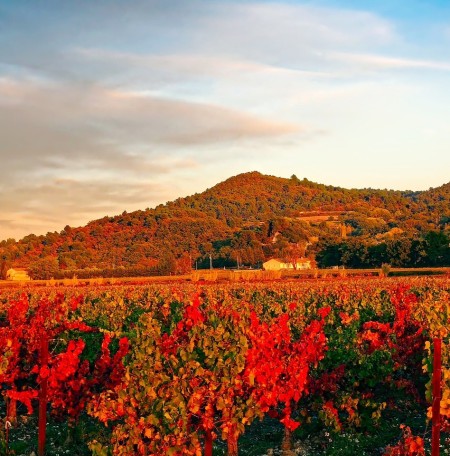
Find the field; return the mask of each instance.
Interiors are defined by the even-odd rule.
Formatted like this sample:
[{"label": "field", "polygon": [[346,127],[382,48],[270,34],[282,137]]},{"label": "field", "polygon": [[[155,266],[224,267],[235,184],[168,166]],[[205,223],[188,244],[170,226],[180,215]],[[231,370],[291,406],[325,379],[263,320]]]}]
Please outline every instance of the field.
[{"label": "field", "polygon": [[442,363],[441,442],[443,455],[450,451],[450,371],[449,352],[450,278],[353,278],[337,277],[325,279],[295,280],[262,280],[223,282],[96,284],[87,285],[66,281],[66,285],[6,287],[0,288],[0,361],[1,409],[0,454],[28,455],[38,451],[38,411],[41,407],[41,454],[43,419],[47,419],[46,455],[201,455],[220,454],[267,455],[271,454],[338,455],[418,455],[430,452],[431,424],[431,387],[433,338],[440,338],[443,343]]}]

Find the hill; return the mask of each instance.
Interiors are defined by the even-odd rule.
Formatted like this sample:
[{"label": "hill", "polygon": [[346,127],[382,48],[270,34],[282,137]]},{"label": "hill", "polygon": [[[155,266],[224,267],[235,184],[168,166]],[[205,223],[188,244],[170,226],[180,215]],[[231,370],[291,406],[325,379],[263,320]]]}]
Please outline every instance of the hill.
[{"label": "hill", "polygon": [[[0,259],[9,266],[26,267],[36,276],[53,276],[84,272],[88,274],[139,274],[184,272],[196,263],[198,267],[208,267],[211,255],[215,267],[232,266],[238,264],[257,265],[271,256],[316,255],[323,264],[326,250],[348,248],[354,245],[368,249],[383,246],[388,247],[391,242],[423,242],[416,248],[424,248],[428,233],[435,233],[439,246],[447,240],[450,217],[450,183],[422,192],[363,189],[347,189],[319,184],[293,176],[288,179],[251,172],[232,177],[201,193],[176,200],[149,210],[132,212],[93,221],[83,227],[75,228],[67,226],[59,233],[55,232],[40,236],[30,235],[18,241],[1,241],[0,246]],[[342,250],[337,262],[352,265],[342,260]],[[390,259],[386,256],[376,260]],[[447,253],[443,251],[445,263]]]}]

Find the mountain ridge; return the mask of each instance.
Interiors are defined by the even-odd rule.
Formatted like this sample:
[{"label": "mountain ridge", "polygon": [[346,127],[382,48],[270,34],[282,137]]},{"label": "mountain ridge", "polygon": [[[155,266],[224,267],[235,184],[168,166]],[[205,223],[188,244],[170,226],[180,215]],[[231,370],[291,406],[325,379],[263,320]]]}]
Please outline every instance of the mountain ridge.
[{"label": "mountain ridge", "polygon": [[[39,236],[31,234],[16,242],[0,241],[0,261],[13,266],[42,268],[49,263],[53,272],[61,271],[133,269],[155,271],[189,269],[195,260],[201,264],[207,262],[210,254],[218,265],[230,266],[240,261],[255,265],[272,256],[281,254],[297,245],[319,244],[346,238],[370,245],[403,235],[415,240],[428,231],[447,232],[450,218],[450,182],[426,191],[365,189],[349,189],[312,182],[305,178],[301,180],[294,175],[288,179],[252,171],[233,176],[200,193],[176,199],[149,209],[100,218],[78,228],[67,226],[61,231]],[[272,238],[276,232],[281,233],[276,243]]]}]

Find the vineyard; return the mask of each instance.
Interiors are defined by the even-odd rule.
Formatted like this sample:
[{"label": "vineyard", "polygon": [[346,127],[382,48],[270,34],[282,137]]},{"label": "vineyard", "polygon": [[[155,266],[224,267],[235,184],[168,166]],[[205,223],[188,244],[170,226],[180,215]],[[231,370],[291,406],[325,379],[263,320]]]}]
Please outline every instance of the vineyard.
[{"label": "vineyard", "polygon": [[256,282],[143,284],[4,288],[0,290],[0,376],[1,398],[0,455],[15,455],[111,455],[263,455],[267,454],[418,455],[431,454],[432,385],[434,340],[442,341],[442,392],[439,423],[441,455],[450,453],[450,278],[335,278],[314,280],[269,280]]}]

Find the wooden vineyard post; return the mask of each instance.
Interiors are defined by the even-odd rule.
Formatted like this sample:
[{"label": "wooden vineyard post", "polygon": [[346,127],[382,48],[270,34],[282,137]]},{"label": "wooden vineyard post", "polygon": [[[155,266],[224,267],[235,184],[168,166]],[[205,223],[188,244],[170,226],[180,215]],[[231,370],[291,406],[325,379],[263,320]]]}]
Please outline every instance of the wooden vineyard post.
[{"label": "wooden vineyard post", "polygon": [[204,443],[204,456],[212,456],[213,454],[213,443],[212,432],[209,430],[205,432]]},{"label": "wooden vineyard post", "polygon": [[238,456],[238,434],[236,433],[235,426],[232,426],[232,428],[229,433],[228,435],[227,442],[227,448],[228,450],[227,455],[230,456]]},{"label": "wooden vineyard post", "polygon": [[227,442],[228,453],[226,454],[229,456],[238,456],[238,442],[237,438],[233,436],[229,436]]},{"label": "wooden vineyard post", "polygon": [[282,456],[290,456],[294,455],[294,453],[292,449],[293,435],[292,431],[286,427],[284,427],[284,431],[282,443],[281,448],[282,452]]},{"label": "wooden vineyard post", "polygon": [[[39,411],[38,434],[38,456],[44,456],[45,452],[47,407],[47,389],[48,385],[47,372],[45,376],[41,376],[41,381],[39,395]],[[48,343],[49,343],[47,334],[45,333],[41,336],[40,359],[40,368],[47,370],[48,366]]]},{"label": "wooden vineyard post", "polygon": [[15,399],[10,399],[7,406],[7,419],[10,423],[10,424],[15,426],[17,423],[17,400]]},{"label": "wooden vineyard post", "polygon": [[434,338],[433,342],[434,348],[433,366],[432,387],[432,456],[439,456],[440,452],[440,412],[441,390],[441,365],[442,361],[441,356],[441,338]]}]

